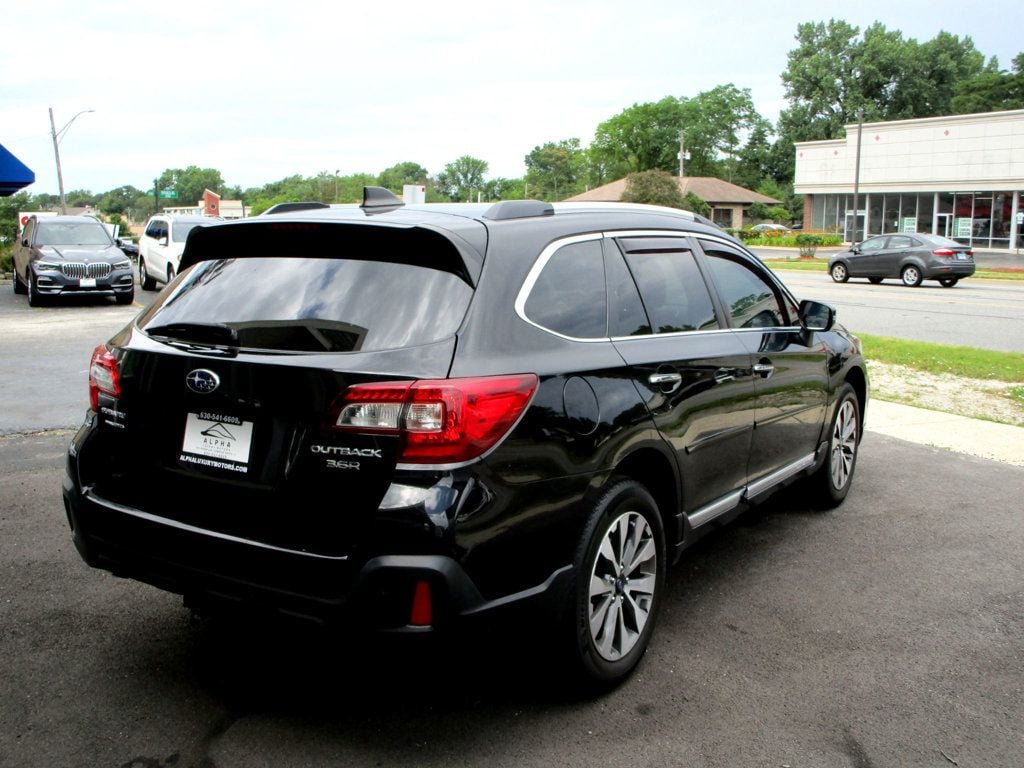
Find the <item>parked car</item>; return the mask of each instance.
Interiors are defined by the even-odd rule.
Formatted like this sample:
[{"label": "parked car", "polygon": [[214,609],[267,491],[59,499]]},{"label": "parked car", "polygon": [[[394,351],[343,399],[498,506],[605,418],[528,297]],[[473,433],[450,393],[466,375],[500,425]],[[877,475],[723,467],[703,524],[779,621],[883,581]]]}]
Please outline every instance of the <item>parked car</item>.
[{"label": "parked car", "polygon": [[790,231],[788,228],[781,224],[767,223],[762,223],[750,227],[750,231],[760,233],[773,232],[786,233]]},{"label": "parked car", "polygon": [[193,231],[177,282],[91,357],[89,414],[69,447],[63,494],[74,543],[87,563],[185,595],[187,604],[212,609],[225,599],[380,632],[447,632],[460,624],[532,609],[545,620],[552,642],[585,680],[614,684],[634,669],[648,645],[663,594],[666,567],[701,536],[787,483],[798,482],[822,508],[840,504],[852,485],[869,385],[859,341],[836,323],[830,306],[796,299],[758,259],[714,225],[679,210],[622,204],[514,202],[405,206],[388,191],[369,188],[362,205],[262,216]]},{"label": "parked car", "polygon": [[134,281],[130,261],[98,219],[90,216],[30,216],[13,250],[14,293],[27,294],[30,306],[39,306],[49,299],[61,296],[89,294],[113,296],[118,304],[130,304],[134,298]]},{"label": "parked car", "polygon": [[975,273],[974,253],[970,247],[937,235],[916,233],[885,235],[871,237],[845,251],[836,254],[829,259],[829,271],[834,281],[844,284],[851,277],[866,278],[875,285],[887,278],[899,278],[906,286],[917,287],[925,280],[937,280],[943,287],[953,287],[962,279]]},{"label": "parked car", "polygon": [[223,220],[219,217],[155,214],[149,220],[138,245],[139,255],[138,267],[140,286],[147,291],[155,290],[158,283],[169,283],[178,272],[180,260],[189,234],[195,227],[218,223]]}]

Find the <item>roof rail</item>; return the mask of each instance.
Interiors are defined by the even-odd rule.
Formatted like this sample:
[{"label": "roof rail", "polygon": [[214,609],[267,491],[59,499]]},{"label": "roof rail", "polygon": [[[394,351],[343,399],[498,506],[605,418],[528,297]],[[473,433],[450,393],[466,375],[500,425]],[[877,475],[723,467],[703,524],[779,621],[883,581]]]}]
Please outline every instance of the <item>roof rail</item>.
[{"label": "roof rail", "polygon": [[405,205],[404,201],[388,189],[376,186],[364,186],[363,191],[363,200],[360,206],[367,214],[383,213],[394,210]]},{"label": "roof rail", "polygon": [[314,201],[304,201],[300,202],[284,202],[276,204],[264,211],[261,215],[267,215],[284,213],[307,210],[329,208],[330,206],[326,203]]},{"label": "roof rail", "polygon": [[551,203],[538,200],[512,200],[497,202],[485,211],[481,217],[492,220],[501,220],[548,216],[554,215],[555,211]]}]

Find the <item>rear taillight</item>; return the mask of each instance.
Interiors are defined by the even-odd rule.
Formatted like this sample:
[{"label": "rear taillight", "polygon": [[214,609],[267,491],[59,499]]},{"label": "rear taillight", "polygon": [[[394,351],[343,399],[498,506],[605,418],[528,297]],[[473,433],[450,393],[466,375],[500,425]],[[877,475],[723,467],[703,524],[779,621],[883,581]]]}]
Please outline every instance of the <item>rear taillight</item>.
[{"label": "rear taillight", "polygon": [[954,254],[954,250],[947,248],[939,248],[932,251],[933,255],[944,257],[952,257]]},{"label": "rear taillight", "polygon": [[443,464],[469,461],[487,452],[504,436],[520,417],[537,387],[538,379],[533,373],[506,376],[379,383],[353,386],[345,391],[335,409],[334,428],[366,434],[398,434],[402,439],[399,462],[426,464]]},{"label": "rear taillight", "polygon": [[119,397],[121,393],[117,360],[106,345],[100,345],[95,348],[91,360],[89,371],[89,389],[91,409],[96,412],[99,407],[99,396],[101,392],[115,398]]}]

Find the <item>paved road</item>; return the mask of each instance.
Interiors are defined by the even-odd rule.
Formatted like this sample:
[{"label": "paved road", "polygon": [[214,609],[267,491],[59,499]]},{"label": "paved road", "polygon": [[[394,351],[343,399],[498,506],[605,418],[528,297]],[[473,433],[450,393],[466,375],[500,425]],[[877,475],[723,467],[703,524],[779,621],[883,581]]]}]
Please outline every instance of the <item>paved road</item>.
[{"label": "paved road", "polygon": [[1024,766],[1022,660],[1024,656],[1024,571],[1019,566],[1024,530],[1019,512],[1024,469],[951,455],[875,435],[866,438],[853,491],[841,510],[812,514],[792,494],[747,515],[704,541],[670,572],[658,633],[638,673],[619,690],[599,698],[574,699],[563,694],[531,654],[543,641],[510,646],[497,634],[435,649],[351,646],[338,637],[292,625],[194,622],[176,597],[87,568],[74,552],[59,501],[59,480],[66,435],[0,437],[0,765],[171,768],[332,765],[357,766],[669,766]]},{"label": "paved road", "polygon": [[825,272],[782,271],[778,273],[797,297],[818,299],[837,307],[839,321],[853,331],[937,343],[961,345],[1008,352],[1024,352],[1024,281],[966,280],[950,289],[928,282],[917,288],[907,288],[897,281],[886,281],[876,286],[860,279],[837,285]]}]

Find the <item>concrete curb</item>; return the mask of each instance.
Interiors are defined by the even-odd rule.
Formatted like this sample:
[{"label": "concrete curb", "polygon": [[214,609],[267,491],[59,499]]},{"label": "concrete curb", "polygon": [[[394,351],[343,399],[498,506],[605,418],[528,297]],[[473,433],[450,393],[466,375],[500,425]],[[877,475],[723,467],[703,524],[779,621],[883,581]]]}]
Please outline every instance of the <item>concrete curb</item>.
[{"label": "concrete curb", "polygon": [[916,443],[1024,467],[1024,428],[980,420],[876,399],[871,399],[868,406],[866,430]]}]

